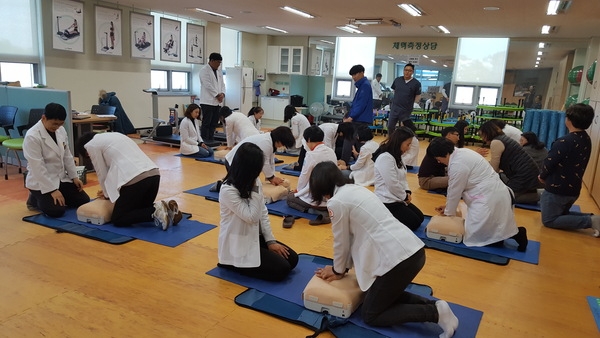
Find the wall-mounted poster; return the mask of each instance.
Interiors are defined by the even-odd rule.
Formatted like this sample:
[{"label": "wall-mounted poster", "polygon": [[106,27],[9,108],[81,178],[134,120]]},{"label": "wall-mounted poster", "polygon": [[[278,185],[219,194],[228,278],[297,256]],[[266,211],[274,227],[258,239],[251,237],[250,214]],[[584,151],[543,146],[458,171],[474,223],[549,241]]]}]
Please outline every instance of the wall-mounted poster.
[{"label": "wall-mounted poster", "polygon": [[96,53],[106,55],[115,55],[122,56],[122,32],[121,17],[122,13],[121,10],[96,6],[95,7],[96,40]]},{"label": "wall-mounted poster", "polygon": [[52,16],[54,33],[53,34],[53,48],[55,49],[78,52],[84,52],[83,35],[83,3],[77,1],[63,0],[53,0],[53,12]]},{"label": "wall-mounted poster", "polygon": [[204,64],[204,34],[205,30],[204,26],[197,25],[187,23],[187,41],[186,50],[187,48],[186,59],[187,63]]},{"label": "wall-mounted poster", "polygon": [[331,52],[329,52],[325,51],[323,54],[323,58],[322,63],[323,61],[322,68],[322,75],[327,75],[332,74],[331,69]]},{"label": "wall-mounted poster", "polygon": [[130,12],[131,34],[131,57],[137,58],[154,59],[154,16]]},{"label": "wall-mounted poster", "polygon": [[163,61],[167,61],[180,62],[181,60],[180,52],[181,48],[181,22],[164,18],[161,18],[160,35],[161,35],[160,39],[161,43],[160,48],[160,59]]}]

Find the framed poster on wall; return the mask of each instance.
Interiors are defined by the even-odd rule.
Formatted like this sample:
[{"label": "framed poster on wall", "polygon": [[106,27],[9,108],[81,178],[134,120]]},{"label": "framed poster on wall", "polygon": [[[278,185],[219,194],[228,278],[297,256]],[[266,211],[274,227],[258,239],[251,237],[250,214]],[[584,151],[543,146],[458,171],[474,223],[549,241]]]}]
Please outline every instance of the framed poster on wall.
[{"label": "framed poster on wall", "polygon": [[55,30],[53,34],[53,48],[56,49],[83,53],[84,51],[83,37],[84,27],[83,2],[64,0],[53,0],[52,9],[53,30]]},{"label": "framed poster on wall", "polygon": [[181,57],[180,53],[181,49],[181,22],[164,18],[161,18],[160,25],[160,39],[161,43],[160,48],[160,59],[163,61],[181,62]]},{"label": "framed poster on wall", "polygon": [[95,6],[95,18],[96,32],[95,36],[96,42],[96,53],[103,55],[115,55],[122,56],[122,22],[121,17],[122,13],[120,9],[104,8],[106,7]]},{"label": "framed poster on wall", "polygon": [[186,62],[196,64],[204,64],[204,34],[205,30],[204,26],[197,25],[187,23],[187,33],[186,56]]},{"label": "framed poster on wall", "polygon": [[136,58],[154,59],[154,16],[131,12],[130,16],[131,52],[131,57]]}]

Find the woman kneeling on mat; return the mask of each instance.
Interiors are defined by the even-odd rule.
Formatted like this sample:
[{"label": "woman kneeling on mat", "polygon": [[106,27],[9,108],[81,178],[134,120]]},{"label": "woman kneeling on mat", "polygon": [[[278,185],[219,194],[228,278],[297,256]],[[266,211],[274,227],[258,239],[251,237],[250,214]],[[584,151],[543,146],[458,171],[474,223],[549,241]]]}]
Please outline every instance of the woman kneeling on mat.
[{"label": "woman kneeling on mat", "polygon": [[229,170],[224,180],[219,193],[220,215],[220,227],[218,253],[219,267],[230,269],[251,277],[273,281],[279,281],[284,279],[298,263],[298,256],[295,251],[275,239],[271,229],[270,222],[264,200],[261,183],[258,177],[262,170],[264,158],[262,150],[255,144],[247,142],[240,145],[233,159]]},{"label": "woman kneeling on mat", "polygon": [[435,208],[441,215],[454,216],[461,196],[469,210],[465,219],[465,233],[463,241],[466,246],[484,246],[489,245],[502,246],[505,239],[514,238],[518,244],[518,251],[525,251],[528,243],[525,227],[517,227],[512,206],[514,195],[511,189],[506,186],[485,158],[474,151],[466,148],[456,148],[450,140],[443,138],[434,138],[427,149],[427,154],[448,167],[449,184],[447,192],[446,205]]},{"label": "woman kneeling on mat", "polygon": [[451,337],[458,326],[458,320],[446,302],[442,300],[435,301],[404,291],[425,264],[425,251],[423,242],[408,228],[398,221],[376,196],[367,188],[352,184],[346,184],[346,180],[336,164],[331,162],[321,162],[314,167],[310,179],[310,191],[316,204],[326,200],[332,223],[334,255],[333,265],[317,269],[315,274],[326,281],[330,281],[343,278],[348,269],[354,265],[359,287],[366,293],[362,307],[362,319],[370,326],[389,326],[412,322],[437,322],[444,331],[440,337]]}]

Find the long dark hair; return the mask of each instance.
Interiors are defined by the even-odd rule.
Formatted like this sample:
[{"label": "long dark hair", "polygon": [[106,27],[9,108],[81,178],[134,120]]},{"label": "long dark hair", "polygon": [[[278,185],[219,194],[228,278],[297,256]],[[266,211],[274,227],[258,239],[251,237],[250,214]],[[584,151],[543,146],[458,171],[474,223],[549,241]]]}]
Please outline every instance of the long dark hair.
[{"label": "long dark hair", "polygon": [[249,116],[254,116],[255,114],[260,112],[263,111],[263,108],[259,106],[255,107],[253,107],[249,110],[248,115]]},{"label": "long dark hair", "polygon": [[309,181],[309,188],[313,201],[317,204],[322,204],[325,195],[332,197],[336,186],[340,187],[346,184],[347,180],[336,164],[330,161],[325,161],[317,164],[312,170]]},{"label": "long dark hair", "polygon": [[415,135],[411,129],[407,127],[400,127],[395,129],[393,133],[386,139],[382,142],[377,150],[372,156],[374,162],[381,153],[389,152],[393,156],[396,161],[396,163],[399,168],[403,166],[402,157],[401,144],[408,139],[412,139]]},{"label": "long dark hair", "polygon": [[465,120],[460,120],[455,123],[454,128],[458,129],[459,136],[459,140],[456,146],[459,148],[463,148],[465,144],[465,140],[464,129],[469,126],[469,123]]},{"label": "long dark hair", "polygon": [[480,126],[479,133],[481,137],[484,142],[488,143],[495,139],[497,137],[505,134],[502,130],[495,122],[490,120],[484,123]]},{"label": "long dark hair", "polygon": [[200,106],[194,103],[193,103],[189,105],[188,106],[185,112],[184,111],[184,116],[190,119],[190,120],[194,120],[193,119],[191,115],[194,110],[198,108],[201,113],[201,110]]},{"label": "long dark hair", "polygon": [[262,171],[264,160],[263,151],[256,145],[253,143],[247,142],[240,145],[235,154],[228,172],[223,182],[234,186],[239,191],[240,197],[246,199],[250,197],[251,192],[255,185],[255,181]]},{"label": "long dark hair", "polygon": [[545,144],[538,139],[537,135],[533,132],[531,131],[527,131],[529,132],[524,132],[521,136],[525,138],[528,142],[523,146],[528,145],[537,150],[540,150],[544,148]]},{"label": "long dark hair", "polygon": [[297,114],[296,109],[295,107],[291,105],[287,105],[284,110],[284,122],[287,122],[292,119],[293,116]]}]

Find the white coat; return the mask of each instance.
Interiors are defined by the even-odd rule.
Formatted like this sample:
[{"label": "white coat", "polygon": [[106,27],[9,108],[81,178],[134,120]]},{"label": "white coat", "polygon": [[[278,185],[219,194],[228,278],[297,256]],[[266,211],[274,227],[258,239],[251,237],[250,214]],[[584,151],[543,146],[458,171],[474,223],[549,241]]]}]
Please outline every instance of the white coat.
[{"label": "white coat", "polygon": [[200,131],[200,127],[201,121],[196,119],[197,120],[193,121],[188,117],[183,118],[179,127],[180,129],[180,153],[184,155],[189,155],[197,153],[199,150],[199,143],[203,142]]},{"label": "white coat", "polygon": [[406,190],[410,190],[408,184],[406,177],[407,172],[405,165],[398,169],[395,158],[388,152],[384,152],[378,156],[375,162],[375,184],[374,194],[384,203],[392,203],[404,201],[407,196]]},{"label": "white coat", "polygon": [[335,148],[336,140],[338,135],[337,131],[339,124],[335,123],[324,123],[319,125],[319,127],[324,133],[324,139],[323,141],[325,145],[334,150],[335,150]]},{"label": "white coat", "polygon": [[504,128],[502,130],[504,133],[506,135],[517,142],[518,144],[520,141],[521,136],[523,132],[519,129],[511,125],[507,124],[506,124]]},{"label": "white coat", "polygon": [[121,187],[126,184],[139,175],[153,169],[158,169],[157,165],[146,155],[132,139],[120,133],[112,132],[110,133],[101,133],[94,136],[85,146],[95,170],[100,184],[105,196],[109,198],[113,204],[119,198]]},{"label": "white coat", "polygon": [[261,181],[257,179],[258,192],[252,192],[249,199],[242,199],[238,191],[235,187],[228,184],[222,185],[219,195],[220,215],[220,223],[218,243],[218,257],[219,263],[242,268],[245,267],[257,267],[261,265],[260,256],[260,251],[259,236],[261,232],[266,242],[275,240],[270,226],[270,222],[267,209],[264,203]]},{"label": "white coat", "polygon": [[222,105],[216,98],[217,95],[221,93],[225,93],[225,84],[223,78],[222,71],[219,67],[215,72],[209,64],[207,64],[201,68],[199,73],[200,79],[201,90],[200,95],[200,103],[208,105],[217,106]]},{"label": "white coat", "polygon": [[295,148],[298,148],[302,147],[302,143],[304,130],[310,127],[310,123],[306,117],[300,113],[296,113],[289,122],[292,133],[296,141],[295,144]]},{"label": "white coat", "polygon": [[511,201],[511,191],[502,181],[486,159],[477,153],[467,148],[455,149],[450,156],[448,168],[449,184],[447,192],[446,207],[444,213],[450,216],[455,215],[458,204],[462,198],[468,207],[468,212],[465,221],[465,235],[463,241],[466,246],[483,246],[510,238],[518,232]]},{"label": "white coat", "polygon": [[269,131],[268,133],[260,134],[253,135],[246,138],[236,145],[225,157],[228,163],[231,164],[235,155],[241,144],[248,142],[256,144],[263,152],[264,158],[263,172],[266,178],[271,177],[275,175],[274,153],[273,142]]},{"label": "white coat", "polygon": [[374,171],[375,165],[374,161],[372,159],[372,154],[378,149],[379,145],[378,143],[372,140],[368,140],[360,149],[359,155],[355,163],[350,166],[351,173],[350,174],[350,178],[354,179],[354,183],[361,186],[367,186],[374,185],[375,179],[375,175]]},{"label": "white coat", "polygon": [[412,138],[412,140],[409,148],[407,152],[403,153],[401,157],[404,164],[408,166],[418,166],[419,164],[418,159],[419,151],[420,145],[419,147],[419,142],[416,136]]},{"label": "white coat", "polygon": [[248,115],[248,119],[255,128],[260,132],[261,130],[261,125],[262,120],[260,119],[256,119],[254,115],[250,115],[249,117]]},{"label": "white coat", "polygon": [[254,127],[250,121],[247,116],[239,112],[232,112],[232,114],[225,118],[225,130],[227,142],[227,147],[233,147],[237,143],[249,136],[259,134],[259,131]]},{"label": "white coat", "polygon": [[407,227],[397,220],[385,206],[367,188],[350,184],[334,189],[334,194],[327,204],[332,223],[334,255],[333,265],[336,272],[343,272],[347,268],[354,266],[359,286],[362,291],[367,291],[378,276],[383,276],[398,264],[413,255],[424,246],[423,242]]},{"label": "white coat", "polygon": [[41,191],[42,195],[59,189],[60,182],[72,182],[73,179],[78,177],[73,157],[70,151],[68,143],[68,136],[64,127],[60,127],[55,133],[57,142],[54,141],[40,120],[31,128],[26,133],[23,143],[23,151],[27,164],[28,173],[25,184],[28,189]]},{"label": "white coat", "polygon": [[375,79],[374,78],[371,82],[372,92],[372,97],[374,100],[378,100],[382,98],[382,91],[380,82]]},{"label": "white coat", "polygon": [[300,175],[298,179],[297,193],[294,195],[309,204],[314,205],[309,188],[309,181],[313,168],[319,163],[329,161],[337,164],[337,158],[335,152],[324,144],[322,143],[317,145],[314,149],[307,151]]}]

